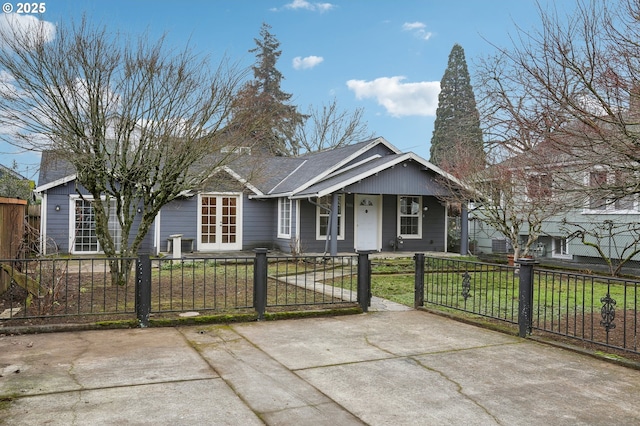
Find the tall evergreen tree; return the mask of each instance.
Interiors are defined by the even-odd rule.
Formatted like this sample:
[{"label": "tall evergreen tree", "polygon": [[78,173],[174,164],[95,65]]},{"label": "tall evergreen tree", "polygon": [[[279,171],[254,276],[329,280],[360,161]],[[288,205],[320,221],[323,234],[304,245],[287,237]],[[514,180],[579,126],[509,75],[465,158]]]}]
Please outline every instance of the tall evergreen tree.
[{"label": "tall evergreen tree", "polygon": [[260,38],[254,39],[256,47],[248,51],[256,54],[256,62],[252,67],[254,79],[246,84],[236,100],[234,108],[234,118],[241,123],[252,123],[249,129],[251,136],[259,141],[275,155],[290,155],[299,152],[300,143],[296,138],[296,130],[308,117],[298,112],[297,107],[289,103],[292,95],[281,90],[281,83],[284,78],[281,72],[276,68],[276,64],[281,54],[280,43],[270,31],[271,27],[263,22],[260,33]]},{"label": "tall evergreen tree", "polygon": [[454,44],[448,59],[448,65],[441,81],[441,88],[431,144],[430,153],[430,162],[452,172],[462,161],[467,162],[472,159],[476,164],[484,163],[485,157],[479,115],[463,49],[460,45]]}]

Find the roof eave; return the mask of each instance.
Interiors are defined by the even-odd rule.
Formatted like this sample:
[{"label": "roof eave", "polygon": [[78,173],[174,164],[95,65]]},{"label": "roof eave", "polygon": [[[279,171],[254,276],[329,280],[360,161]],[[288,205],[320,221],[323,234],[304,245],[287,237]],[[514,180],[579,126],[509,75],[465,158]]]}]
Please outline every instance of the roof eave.
[{"label": "roof eave", "polygon": [[55,180],[37,187],[34,190],[35,193],[41,193],[45,191],[58,186],[72,181],[76,179],[77,178],[77,174],[72,174]]}]

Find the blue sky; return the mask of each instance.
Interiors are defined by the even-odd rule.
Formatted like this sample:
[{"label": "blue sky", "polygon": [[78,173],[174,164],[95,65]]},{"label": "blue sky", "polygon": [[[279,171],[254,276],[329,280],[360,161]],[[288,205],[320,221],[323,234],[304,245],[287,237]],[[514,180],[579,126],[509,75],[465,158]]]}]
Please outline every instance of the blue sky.
[{"label": "blue sky", "polygon": [[[492,44],[509,45],[509,35],[515,33],[516,25],[526,29],[540,26],[535,0],[335,0],[319,2],[300,0],[46,0],[46,12],[38,18],[57,24],[70,19],[78,20],[84,13],[91,21],[131,34],[147,32],[154,39],[166,33],[169,45],[183,47],[188,42],[196,52],[208,55],[215,61],[225,55],[250,67],[255,61],[255,56],[247,51],[253,48],[263,22],[271,26],[271,32],[279,40],[282,52],[277,67],[283,75],[282,89],[293,95],[293,101],[303,112],[311,105],[320,106],[335,99],[342,110],[364,109],[369,130],[404,151],[412,151],[428,160],[440,81],[447,65],[448,56],[455,42],[463,46],[471,75],[476,58],[493,52]],[[39,157],[35,155],[11,155],[15,148],[0,143],[0,163],[10,166],[14,158],[18,160],[20,172],[33,179]],[[15,11],[18,2],[9,1]]]}]

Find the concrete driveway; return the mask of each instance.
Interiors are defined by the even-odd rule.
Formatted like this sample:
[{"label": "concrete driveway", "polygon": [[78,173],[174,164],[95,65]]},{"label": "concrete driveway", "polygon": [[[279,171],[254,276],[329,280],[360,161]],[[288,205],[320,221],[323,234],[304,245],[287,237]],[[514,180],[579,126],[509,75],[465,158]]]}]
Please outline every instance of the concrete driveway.
[{"label": "concrete driveway", "polygon": [[359,315],[237,324],[145,329],[68,332],[0,337],[0,423],[11,425],[261,425],[552,425],[640,425],[640,372],[577,353],[468,325],[419,310],[371,312]]}]

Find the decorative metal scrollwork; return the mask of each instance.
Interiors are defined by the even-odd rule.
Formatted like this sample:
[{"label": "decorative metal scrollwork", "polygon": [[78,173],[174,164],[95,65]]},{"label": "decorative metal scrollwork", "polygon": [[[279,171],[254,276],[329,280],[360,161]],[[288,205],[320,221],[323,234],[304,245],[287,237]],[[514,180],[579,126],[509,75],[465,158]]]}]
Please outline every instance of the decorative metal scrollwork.
[{"label": "decorative metal scrollwork", "polygon": [[608,332],[616,327],[616,324],[614,323],[615,317],[615,309],[616,303],[615,299],[611,298],[607,292],[607,296],[601,298],[600,300],[603,305],[601,309],[601,315],[602,319],[600,323],[605,329]]},{"label": "decorative metal scrollwork", "polygon": [[466,272],[463,274],[462,287],[462,295],[465,301],[471,296],[470,292],[471,286],[471,278],[470,273]]}]

